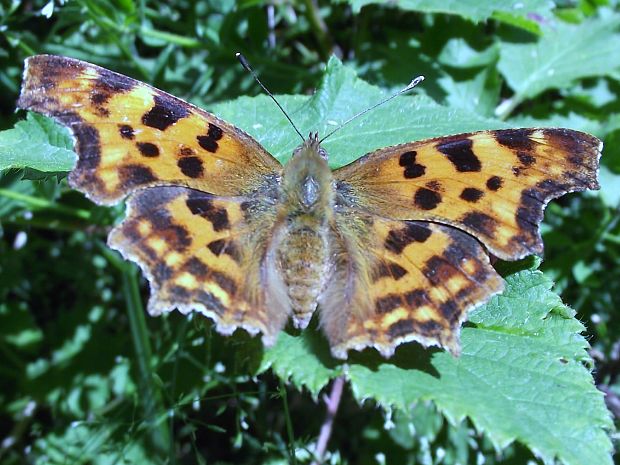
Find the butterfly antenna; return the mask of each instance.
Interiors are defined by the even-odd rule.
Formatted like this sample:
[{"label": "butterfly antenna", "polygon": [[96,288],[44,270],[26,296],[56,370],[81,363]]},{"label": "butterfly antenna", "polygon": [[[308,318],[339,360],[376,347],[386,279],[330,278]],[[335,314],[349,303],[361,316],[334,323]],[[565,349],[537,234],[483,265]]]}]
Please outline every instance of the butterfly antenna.
[{"label": "butterfly antenna", "polygon": [[288,120],[302,140],[305,141],[305,139],[301,133],[293,122],[289,116],[271,92],[265,87],[249,64],[249,63],[242,53],[237,52],[236,55],[237,58],[246,71],[247,71],[253,76],[256,81],[268,95],[272,99]]},{"label": "butterfly antenna", "polygon": [[356,114],[341,124],[321,139],[318,143],[321,143],[336,132],[340,130],[351,122],[357,118],[378,107],[388,102],[398,96],[407,92],[411,90],[421,82],[424,80],[424,76],[418,76],[411,81],[406,87],[398,91],[392,95],[384,99],[372,106]]}]

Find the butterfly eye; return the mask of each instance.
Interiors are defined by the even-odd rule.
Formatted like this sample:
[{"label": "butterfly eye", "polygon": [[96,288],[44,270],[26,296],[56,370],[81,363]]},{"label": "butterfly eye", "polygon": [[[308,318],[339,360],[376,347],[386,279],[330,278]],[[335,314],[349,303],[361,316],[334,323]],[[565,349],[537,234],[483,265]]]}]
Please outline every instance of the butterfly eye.
[{"label": "butterfly eye", "polygon": [[324,160],[328,160],[328,154],[326,150],[321,147],[319,147],[318,152],[322,159],[323,158]]}]

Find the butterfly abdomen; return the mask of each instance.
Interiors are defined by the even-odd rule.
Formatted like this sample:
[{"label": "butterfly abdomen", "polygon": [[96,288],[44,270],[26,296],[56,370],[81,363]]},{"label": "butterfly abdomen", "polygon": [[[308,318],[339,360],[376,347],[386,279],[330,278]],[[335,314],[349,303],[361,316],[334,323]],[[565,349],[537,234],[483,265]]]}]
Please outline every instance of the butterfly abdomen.
[{"label": "butterfly abdomen", "polygon": [[278,249],[278,260],[279,270],[287,289],[293,313],[293,319],[296,327],[303,328],[307,326],[317,306],[318,297],[324,289],[329,273],[329,261],[327,231],[322,222],[317,222],[317,218],[307,217],[297,217],[287,227],[287,232]]}]

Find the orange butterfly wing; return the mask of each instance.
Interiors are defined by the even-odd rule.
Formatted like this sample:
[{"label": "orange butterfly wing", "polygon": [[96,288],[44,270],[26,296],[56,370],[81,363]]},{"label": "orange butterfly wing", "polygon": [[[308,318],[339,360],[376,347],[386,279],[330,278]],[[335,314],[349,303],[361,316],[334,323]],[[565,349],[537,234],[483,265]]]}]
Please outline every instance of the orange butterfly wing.
[{"label": "orange butterfly wing", "polygon": [[335,222],[334,243],[339,245],[335,272],[321,301],[321,324],[330,342],[334,356],[345,358],[348,350],[372,346],[385,356],[390,357],[398,344],[414,340],[424,345],[445,347],[455,354],[460,352],[459,336],[461,323],[466,319],[467,312],[503,289],[503,280],[493,269],[483,248],[474,238],[453,227],[419,221],[402,221],[383,218],[347,208],[339,209]]},{"label": "orange butterfly wing", "polygon": [[547,202],[568,192],[598,188],[597,175],[599,158],[602,145],[598,139],[588,134],[566,129],[509,129],[507,130],[484,131],[413,142],[377,150],[338,170],[333,174],[343,188],[352,190],[359,209],[395,219],[432,221],[454,226],[475,236],[495,255],[504,259],[517,259],[532,253],[542,253],[542,247],[539,228]]},{"label": "orange butterfly wing", "polygon": [[190,104],[141,82],[85,62],[65,57],[39,55],[27,59],[21,95],[17,105],[21,108],[36,111],[52,117],[69,127],[76,139],[76,149],[79,159],[69,178],[69,184],[100,204],[113,204],[137,188],[159,185],[181,185],[224,196],[238,195],[260,189],[268,176],[276,176],[281,170],[281,165],[253,139],[241,130]]},{"label": "orange butterfly wing", "polygon": [[278,162],[247,134],[210,114],[166,93],[130,78],[82,61],[63,57],[40,55],[27,59],[19,107],[51,116],[70,128],[76,140],[77,164],[69,175],[69,184],[100,204],[114,204],[129,194],[127,218],[110,233],[108,243],[141,266],[151,285],[149,312],[155,315],[177,308],[184,312],[195,309],[215,319],[218,331],[229,334],[238,326],[254,334],[261,330],[265,343],[272,344],[289,316],[289,309],[281,298],[281,282],[265,271],[265,250],[270,244],[269,232],[274,222],[273,188],[282,168]]}]

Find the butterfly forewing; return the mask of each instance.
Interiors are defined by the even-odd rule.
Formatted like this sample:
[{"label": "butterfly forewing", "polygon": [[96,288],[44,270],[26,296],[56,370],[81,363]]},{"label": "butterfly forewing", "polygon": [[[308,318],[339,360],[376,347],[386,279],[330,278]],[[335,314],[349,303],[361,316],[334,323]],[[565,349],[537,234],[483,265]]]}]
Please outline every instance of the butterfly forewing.
[{"label": "butterfly forewing", "polygon": [[510,129],[471,133],[419,141],[377,150],[334,172],[341,191],[349,191],[358,209],[394,219],[434,221],[455,226],[475,236],[494,254],[504,259],[518,259],[528,254],[543,252],[539,229],[545,205],[551,199],[573,191],[598,188],[597,175],[601,142],[591,135],[567,129]]},{"label": "butterfly forewing", "polygon": [[70,128],[76,139],[77,164],[69,177],[69,183],[98,203],[115,203],[135,189],[155,185],[182,185],[219,195],[237,195],[261,188],[267,176],[280,173],[281,165],[254,140],[242,131],[208,113],[162,91],[130,78],[82,61],[56,56],[40,55],[27,59],[19,107],[50,115]]}]

